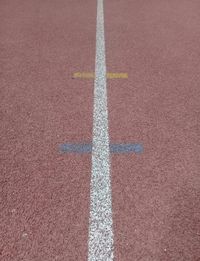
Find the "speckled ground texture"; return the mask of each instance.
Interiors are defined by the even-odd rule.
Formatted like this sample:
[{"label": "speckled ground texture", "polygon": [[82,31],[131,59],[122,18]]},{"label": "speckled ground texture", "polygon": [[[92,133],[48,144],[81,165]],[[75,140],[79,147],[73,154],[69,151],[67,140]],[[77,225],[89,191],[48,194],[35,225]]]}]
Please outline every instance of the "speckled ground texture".
[{"label": "speckled ground texture", "polygon": [[58,0],[54,1],[28,0],[0,0],[1,78],[1,158],[0,195],[1,199],[0,220],[0,261],[59,261],[86,260],[87,252],[89,208],[89,194],[91,163],[91,158],[89,154],[77,155],[66,155],[59,152],[59,144],[69,142],[73,143],[80,142],[91,143],[92,137],[93,81],[72,79],[73,73],[79,71],[94,71],[95,63],[96,2],[90,1]]},{"label": "speckled ground texture", "polygon": [[107,55],[107,71],[126,71],[129,76],[128,81],[108,81],[108,98],[110,137],[111,142],[135,142],[142,143],[144,148],[144,154],[127,156],[113,155],[112,160],[113,212],[115,241],[115,260],[126,261],[200,261],[200,72],[200,1],[161,0],[123,1],[105,1],[105,24]]},{"label": "speckled ground texture", "polygon": [[[0,261],[86,261],[88,253],[88,234],[90,198],[91,154],[68,154],[59,152],[59,145],[66,143],[92,143],[92,125],[94,80],[90,79],[72,79],[74,72],[95,72],[96,1],[90,0],[0,0],[0,89],[1,93],[0,114],[1,122],[0,165]],[[114,239],[115,244],[114,255],[116,261],[200,261],[200,255],[200,36],[200,2],[196,0],[125,0],[105,0],[105,35],[107,72],[128,72],[128,79],[109,79],[107,83],[108,93],[109,132],[111,143],[137,143],[143,145],[143,154],[111,154],[111,162]]]}]

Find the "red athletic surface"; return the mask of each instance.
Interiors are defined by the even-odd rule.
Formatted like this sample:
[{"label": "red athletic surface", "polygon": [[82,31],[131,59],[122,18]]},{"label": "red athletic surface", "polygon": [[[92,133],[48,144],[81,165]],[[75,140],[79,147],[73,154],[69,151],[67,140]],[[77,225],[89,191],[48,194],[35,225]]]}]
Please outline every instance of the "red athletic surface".
[{"label": "red athletic surface", "polygon": [[90,142],[92,137],[93,81],[84,81],[72,79],[73,72],[83,71],[94,71],[95,58],[96,5],[95,1],[63,1],[19,0],[11,1],[6,0],[0,2],[1,22],[1,101],[1,172],[0,247],[0,261],[57,261],[86,260],[87,252],[89,200],[89,192],[91,165],[90,155],[61,155],[58,150],[58,145],[67,142]]},{"label": "red athletic surface", "polygon": [[143,155],[112,156],[113,209],[115,242],[115,252],[116,260],[131,261],[195,261],[200,260],[200,122],[200,8],[200,1],[173,0],[121,1],[109,0],[105,5],[106,46],[107,52],[107,71],[126,71],[129,76],[129,80],[110,80],[108,86],[109,120],[111,142],[135,142],[142,143],[144,147]]},{"label": "red athletic surface", "polygon": [[[89,197],[91,162],[91,155],[79,155],[59,154],[58,145],[67,142],[91,142],[92,136],[93,80],[72,79],[73,72],[94,72],[95,58],[96,1],[64,0],[0,0],[0,41],[1,127],[0,219],[0,261],[77,261],[87,260]],[[145,0],[139,1],[105,0],[105,28],[107,72],[128,72],[129,79],[108,79],[108,99],[110,138],[112,143],[142,143],[144,148],[143,154],[117,155],[112,156],[112,178],[115,261],[200,261],[200,72],[200,2],[196,0]]]}]

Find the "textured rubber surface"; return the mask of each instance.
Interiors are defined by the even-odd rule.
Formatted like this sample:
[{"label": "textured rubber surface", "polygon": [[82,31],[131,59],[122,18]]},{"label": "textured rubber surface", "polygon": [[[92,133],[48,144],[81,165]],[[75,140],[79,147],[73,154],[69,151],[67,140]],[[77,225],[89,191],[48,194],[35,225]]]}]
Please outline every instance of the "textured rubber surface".
[{"label": "textured rubber surface", "polygon": [[[92,144],[93,91],[94,87],[94,79],[72,79],[75,72],[95,72],[96,1],[90,0],[14,0],[0,0],[0,76],[1,94],[0,115],[1,119],[0,168],[0,261],[79,261],[87,260],[88,252],[88,236],[91,168],[91,154],[74,154],[59,153],[59,144]],[[119,73],[123,72],[128,74],[128,79],[107,79],[108,96],[109,134],[111,144],[143,144],[143,153],[111,154],[111,164],[114,234],[114,261],[200,261],[200,77],[200,4],[198,0],[144,0],[140,1],[104,0],[106,58],[107,72]]]},{"label": "textured rubber surface", "polygon": [[105,14],[107,65],[107,71],[126,71],[129,76],[128,81],[108,81],[109,123],[111,142],[128,143],[143,143],[144,153],[137,155],[112,155],[112,164],[113,212],[115,242],[115,259],[122,261],[195,261],[200,260],[200,154],[200,40],[200,19],[199,15],[200,5],[199,1],[170,1],[166,0],[136,1],[111,0],[105,2]]},{"label": "textured rubber surface", "polygon": [[75,71],[94,71],[95,65],[95,53],[96,5],[95,1],[87,1],[61,0],[55,1],[23,0],[9,1],[0,1],[1,23],[1,122],[1,177],[0,241],[1,261],[16,261],[87,260],[87,249],[89,214],[89,198],[91,163],[91,155],[71,155],[59,154],[58,145],[67,142],[75,143],[80,142],[90,143],[92,138],[93,80],[84,81],[71,78]]}]

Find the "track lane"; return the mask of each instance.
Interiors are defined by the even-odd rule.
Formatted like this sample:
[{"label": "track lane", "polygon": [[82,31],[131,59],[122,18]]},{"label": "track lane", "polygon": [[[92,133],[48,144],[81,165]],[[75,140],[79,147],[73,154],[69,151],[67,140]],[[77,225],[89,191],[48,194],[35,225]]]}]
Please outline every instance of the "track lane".
[{"label": "track lane", "polygon": [[1,129],[1,189],[1,233],[0,238],[1,260],[32,260],[36,261],[63,260],[86,260],[87,256],[88,227],[89,215],[89,192],[91,161],[90,155],[73,155],[59,154],[59,145],[66,142],[92,142],[93,80],[86,81],[78,80],[72,78],[73,73],[79,71],[94,71],[95,65],[95,42],[96,4],[94,0],[85,2],[79,1],[26,1],[18,0],[14,1],[1,1],[1,28],[2,92],[3,99],[1,103],[2,122]]},{"label": "track lane", "polygon": [[107,70],[116,72],[121,71],[128,73],[128,80],[108,80],[108,101],[110,138],[112,143],[117,142],[127,143],[132,142],[143,143],[144,153],[139,155],[112,155],[112,164],[113,220],[114,221],[115,251],[116,260],[130,261],[135,260],[155,261],[166,260],[196,260],[200,257],[199,246],[199,226],[200,222],[199,201],[200,182],[199,177],[200,148],[199,139],[199,99],[200,95],[199,86],[199,60],[200,44],[198,35],[200,30],[199,7],[198,1],[139,1],[110,1],[105,2],[105,26]]}]

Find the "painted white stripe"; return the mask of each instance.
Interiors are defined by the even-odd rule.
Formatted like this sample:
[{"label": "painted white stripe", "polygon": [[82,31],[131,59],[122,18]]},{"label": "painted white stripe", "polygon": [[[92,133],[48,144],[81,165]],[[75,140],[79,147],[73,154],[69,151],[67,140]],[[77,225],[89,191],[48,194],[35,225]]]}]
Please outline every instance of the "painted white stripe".
[{"label": "painted white stripe", "polygon": [[94,102],[93,125],[93,137],[92,160],[91,186],[90,197],[90,211],[88,253],[88,261],[112,261],[114,257],[113,242],[112,217],[111,181],[110,180],[110,158],[109,145],[108,122],[107,97],[106,80],[106,71],[105,50],[104,25],[103,0],[97,0],[97,15],[96,38],[96,56],[94,92]]}]

